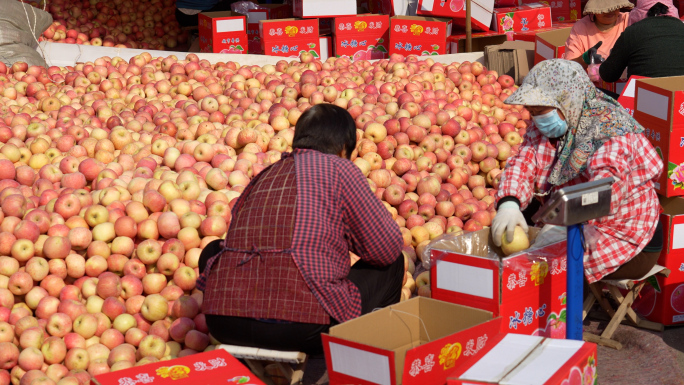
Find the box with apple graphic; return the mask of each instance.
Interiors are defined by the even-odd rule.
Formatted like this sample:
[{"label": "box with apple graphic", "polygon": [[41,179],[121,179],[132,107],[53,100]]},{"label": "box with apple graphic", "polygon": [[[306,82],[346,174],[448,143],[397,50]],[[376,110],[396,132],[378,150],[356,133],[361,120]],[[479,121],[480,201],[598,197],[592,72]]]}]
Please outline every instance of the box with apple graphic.
[{"label": "box with apple graphic", "polygon": [[[465,26],[466,11],[465,8],[465,0],[419,0],[416,14],[426,16],[449,17],[454,19],[454,23],[458,25]],[[471,24],[473,29],[483,31],[489,31],[492,19],[492,13],[494,9],[494,0],[472,0],[471,17]]]},{"label": "box with apple graphic", "polygon": [[262,54],[261,40],[259,36],[259,21],[264,20],[283,19],[292,17],[292,12],[291,8],[284,4],[259,4],[260,8],[258,9],[250,9],[247,15],[247,31],[249,42],[249,53],[254,54]]},{"label": "box with apple graphic", "polygon": [[447,37],[451,35],[452,25],[452,20],[443,18],[418,17],[414,16],[396,16],[391,18],[390,23],[390,41],[389,54],[400,54],[405,56],[414,55],[421,56],[450,54],[450,47],[447,43]]},{"label": "box with apple graphic", "polygon": [[203,12],[199,14],[198,20],[200,52],[217,53],[244,54],[248,53],[248,37],[245,16],[229,11],[223,12]]},{"label": "box with apple graphic", "polygon": [[241,363],[226,351],[222,349],[217,349],[210,351],[171,360],[157,362],[96,376],[91,381],[91,385],[103,385],[166,384],[183,385],[214,384],[244,384],[265,385]]},{"label": "box with apple graphic", "polygon": [[598,383],[597,366],[597,348],[596,344],[581,341],[552,339],[535,336],[528,336],[512,334],[501,334],[486,349],[484,356],[478,359],[470,359],[447,380],[447,385],[489,385],[493,384],[512,385],[550,385],[581,384],[594,385]]},{"label": "box with apple graphic", "polygon": [[461,235],[446,235],[428,245],[431,264],[430,284],[433,298],[493,312],[495,316],[503,316],[502,333],[526,334],[565,338],[566,321],[566,276],[567,264],[565,231],[545,234],[543,242],[535,242],[540,228],[530,228],[528,235],[531,245],[529,249],[504,257],[500,249],[491,242],[489,228]]},{"label": "box with apple graphic", "polygon": [[552,25],[551,18],[551,10],[548,5],[540,3],[532,3],[516,7],[502,8],[498,8],[494,10],[491,29],[500,33],[506,33],[510,34],[516,32],[536,31],[548,28]]},{"label": "box with apple graphic", "polygon": [[538,32],[535,37],[535,65],[544,60],[558,58],[564,58],[565,50],[565,45],[568,38],[570,36],[571,28],[564,28],[543,32]]},{"label": "box with apple graphic", "polygon": [[333,35],[334,39],[334,52],[337,57],[346,56],[356,60],[370,60],[387,58],[388,54],[390,21],[388,15],[374,15],[369,14],[363,15],[341,17],[335,18]]},{"label": "box with apple graphic", "polygon": [[[581,4],[580,0],[556,0],[552,1],[547,1],[551,9],[551,13],[554,22],[569,22],[573,23],[582,18]],[[521,5],[534,3],[538,3],[540,0],[520,0]]]},{"label": "box with apple graphic", "polygon": [[646,319],[666,325],[676,325],[684,323],[684,198],[678,197],[665,198],[661,196],[660,201],[664,211],[660,217],[663,228],[664,243],[658,264],[667,268],[672,272],[666,277],[657,274],[656,279],[657,285],[648,283],[644,286],[639,295],[635,300],[632,309]]},{"label": "box with apple graphic", "polygon": [[634,118],[646,129],[644,133],[662,158],[665,167],[656,186],[656,190],[662,195],[668,197],[684,195],[684,133],[684,76],[672,77],[648,79],[638,79],[636,83]]},{"label": "box with apple graphic", "polygon": [[316,58],[320,58],[321,53],[319,36],[318,23],[318,19],[298,19],[291,18],[287,19],[267,20],[260,20],[259,34],[261,39],[264,54],[272,56],[293,57],[299,57],[302,52],[308,52]]},{"label": "box with apple graphic", "polygon": [[457,369],[467,357],[480,357],[492,338],[500,332],[501,318],[493,318],[491,312],[458,305],[423,297],[417,297],[389,307],[381,309],[332,327],[328,334],[322,334],[323,343],[330,384],[380,384],[407,385],[444,384],[448,375]]}]

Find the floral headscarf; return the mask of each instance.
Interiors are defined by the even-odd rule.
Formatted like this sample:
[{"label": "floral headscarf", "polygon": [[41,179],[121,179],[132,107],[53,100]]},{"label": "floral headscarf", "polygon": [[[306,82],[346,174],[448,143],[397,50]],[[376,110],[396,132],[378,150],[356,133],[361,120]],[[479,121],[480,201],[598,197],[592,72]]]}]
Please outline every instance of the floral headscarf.
[{"label": "floral headscarf", "polygon": [[564,184],[580,175],[586,169],[588,158],[610,138],[631,133],[641,133],[644,129],[627,111],[614,100],[596,89],[581,65],[575,62],[562,59],[554,59],[541,62],[530,71],[520,88],[505,100],[506,104],[555,107],[562,111],[568,125],[568,131],[559,141],[557,159],[549,178],[549,183],[556,186]]}]

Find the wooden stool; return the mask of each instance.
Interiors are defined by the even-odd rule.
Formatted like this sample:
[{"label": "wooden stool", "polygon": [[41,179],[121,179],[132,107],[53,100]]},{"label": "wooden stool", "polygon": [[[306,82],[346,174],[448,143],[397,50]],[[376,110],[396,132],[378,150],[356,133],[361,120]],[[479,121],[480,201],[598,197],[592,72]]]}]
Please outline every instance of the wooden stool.
[{"label": "wooden stool", "polygon": [[[650,330],[659,331],[664,331],[663,324],[648,321],[640,318],[631,307],[643,287],[647,283],[646,279],[659,275],[667,277],[671,271],[663,266],[655,265],[652,270],[643,277],[636,280],[629,279],[616,281],[612,280],[599,281],[589,285],[590,292],[584,302],[583,311],[583,320],[587,315],[594,303],[598,301],[599,305],[603,308],[610,318],[610,322],[600,336],[589,333],[583,333],[583,339],[586,341],[620,350],[623,345],[611,338],[619,325],[624,321],[633,326]],[[613,308],[607,298],[605,293],[609,293],[618,304],[617,310]],[[623,295],[620,289],[627,290],[626,295]]]},{"label": "wooden stool", "polygon": [[286,380],[292,385],[302,383],[303,376],[308,358],[306,354],[301,352],[271,350],[230,345],[220,345],[217,347],[227,351],[236,358],[242,359],[246,362],[250,369],[257,377],[268,385],[274,385],[274,381],[271,378],[272,376],[266,373],[266,367],[270,365],[275,365]]}]

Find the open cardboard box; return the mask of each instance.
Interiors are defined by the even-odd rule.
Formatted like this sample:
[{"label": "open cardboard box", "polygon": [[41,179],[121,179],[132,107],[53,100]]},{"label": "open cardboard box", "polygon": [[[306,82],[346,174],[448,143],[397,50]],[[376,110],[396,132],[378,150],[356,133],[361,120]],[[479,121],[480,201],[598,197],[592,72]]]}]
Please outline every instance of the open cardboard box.
[{"label": "open cardboard box", "polygon": [[534,53],[535,43],[520,41],[506,41],[499,45],[489,46],[485,48],[485,66],[490,70],[496,71],[500,75],[509,75],[515,80],[516,84],[521,84],[525,76],[527,75],[534,64]]},{"label": "open cardboard box", "polygon": [[431,290],[433,298],[489,311],[505,320],[501,326],[504,333],[532,334],[565,339],[565,303],[567,260],[566,232],[562,228],[545,234],[544,244],[538,243],[536,238],[540,228],[530,227],[528,234],[531,244],[530,248],[505,257],[500,249],[492,243],[489,228],[459,235],[448,234],[436,239],[428,246],[431,264]]},{"label": "open cardboard box", "polygon": [[636,82],[637,79],[643,79],[647,77],[632,75],[627,81],[620,93],[620,95],[617,100],[633,117],[634,113],[635,102]]},{"label": "open cardboard box", "polygon": [[536,41],[535,61],[535,65],[544,60],[559,58],[564,58],[565,50],[565,45],[568,38],[570,36],[571,28],[563,28],[540,33],[536,34],[535,43]]},{"label": "open cardboard box", "polygon": [[468,357],[480,356],[489,339],[499,333],[501,318],[493,318],[491,312],[422,297],[417,297],[410,300],[384,308],[332,327],[328,334],[322,335],[330,384],[382,384],[386,385],[411,384],[444,384],[448,375]]},{"label": "open cardboard box", "polygon": [[645,134],[663,160],[665,167],[656,186],[656,190],[662,195],[668,197],[684,195],[684,180],[680,180],[679,173],[674,172],[676,168],[684,163],[684,153],[682,149],[684,134],[684,76],[643,79],[636,80],[636,92],[634,118],[646,129]]},{"label": "open cardboard box", "polygon": [[[472,49],[473,52],[482,52],[488,46],[501,44],[509,39],[505,34],[500,34],[496,32],[490,31],[488,32],[478,32],[472,33],[471,39]],[[447,37],[447,43],[450,47],[450,52],[455,53],[460,53],[465,52],[466,39],[466,35],[464,31],[459,31],[451,36]]]},{"label": "open cardboard box", "polygon": [[497,336],[497,340],[490,344],[486,353],[482,358],[469,360],[448,379],[447,385],[483,385],[490,384],[513,385],[542,385],[587,384],[594,385],[597,380],[597,348],[596,344],[580,341],[551,339],[534,336],[526,336],[511,334]]}]

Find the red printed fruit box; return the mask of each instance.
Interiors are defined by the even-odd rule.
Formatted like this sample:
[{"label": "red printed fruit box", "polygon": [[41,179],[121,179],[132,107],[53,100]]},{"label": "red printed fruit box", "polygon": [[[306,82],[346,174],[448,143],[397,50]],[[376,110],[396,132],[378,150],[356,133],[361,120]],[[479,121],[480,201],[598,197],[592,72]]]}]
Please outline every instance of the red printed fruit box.
[{"label": "red printed fruit box", "polygon": [[550,1],[544,0],[543,1],[537,0],[521,0],[521,4],[538,3],[545,3],[549,5],[551,9],[551,13],[554,22],[575,22],[582,18],[581,5],[580,0],[554,0]]},{"label": "red printed fruit box", "polygon": [[458,305],[423,297],[417,297],[389,307],[374,311],[330,328],[329,333],[322,336],[330,385],[343,384],[368,385],[372,384],[407,385],[445,384],[447,377],[469,357],[480,357],[495,336],[499,334],[501,319],[492,317],[491,312]]},{"label": "red printed fruit box", "polygon": [[527,336],[511,334],[501,335],[488,346],[484,356],[478,359],[470,359],[447,380],[447,385],[489,385],[493,384],[510,385],[557,385],[580,384],[594,385],[598,383],[597,377],[597,348],[596,344],[581,341],[552,339],[535,336]]},{"label": "red printed fruit box", "polygon": [[656,190],[662,195],[668,197],[684,195],[684,76],[636,80],[636,89],[634,118],[646,129],[644,133],[663,160],[665,168],[656,186]]},{"label": "red printed fruit box", "polygon": [[535,39],[535,65],[542,61],[557,58],[564,58],[566,41],[570,35],[571,28],[560,29],[537,33]]},{"label": "red printed fruit box", "polygon": [[261,9],[253,9],[248,11],[247,18],[247,32],[249,40],[249,53],[254,54],[259,54],[263,53],[261,45],[261,40],[259,36],[259,22],[263,20],[284,19],[292,16],[291,8],[284,4],[260,4]]},{"label": "red printed fruit box", "polygon": [[[459,25],[465,25],[466,12],[465,5],[465,0],[418,0],[417,15],[445,17],[453,18],[455,23]],[[471,24],[473,29],[484,31],[489,31],[492,19],[492,13],[494,9],[494,0],[472,0],[471,17]]]},{"label": "red printed fruit box", "polygon": [[566,274],[567,268],[566,245],[566,234],[563,230],[548,237],[545,245],[533,244],[540,228],[531,228],[528,235],[532,244],[527,250],[504,257],[499,248],[491,243],[489,229],[464,234],[456,238],[449,238],[448,242],[435,242],[431,247],[431,290],[433,298],[493,312],[494,315],[503,317],[502,332],[565,338],[566,322]]},{"label": "red printed fruit box", "polygon": [[450,48],[447,42],[447,37],[451,35],[452,25],[452,20],[443,18],[436,18],[409,16],[396,16],[391,18],[390,33],[390,41],[389,54],[400,54],[405,56],[414,55],[421,56],[450,54]]},{"label": "red printed fruit box", "polygon": [[198,17],[198,24],[200,47],[200,52],[217,53],[245,54],[248,53],[248,39],[245,16],[229,11],[223,12],[212,12],[200,13]]},{"label": "red printed fruit box", "polygon": [[293,16],[301,18],[339,17],[338,16],[356,15],[357,11],[357,7],[356,0],[294,0],[293,11]]},{"label": "red printed fruit box", "polygon": [[304,52],[309,52],[316,58],[320,58],[321,52],[317,19],[280,19],[276,20],[264,20],[260,21],[260,37],[262,41],[262,46],[264,54],[272,56],[293,57],[297,57]]},{"label": "red printed fruit box", "polygon": [[157,362],[96,376],[91,381],[91,385],[120,385],[149,384],[186,385],[243,384],[266,385],[243,365],[226,351],[222,349],[216,349],[211,351],[188,356],[171,360]]},{"label": "red printed fruit box", "polygon": [[385,15],[358,15],[356,16],[339,17],[334,19],[334,52],[337,57],[346,56],[356,60],[370,60],[387,58],[388,54],[390,21],[389,16]]},{"label": "red printed fruit box", "polygon": [[646,319],[666,325],[676,325],[684,323],[684,198],[678,197],[667,198],[661,197],[660,201],[664,210],[660,218],[663,227],[664,239],[663,250],[658,260],[658,264],[667,268],[671,271],[668,277],[656,275],[657,283],[656,287],[649,282],[644,286],[632,306],[633,310]]},{"label": "red printed fruit box", "polygon": [[551,17],[551,10],[548,5],[540,3],[533,3],[518,7],[500,8],[494,10],[491,29],[500,33],[509,33],[541,30],[552,26]]},{"label": "red printed fruit box", "polygon": [[616,100],[633,116],[634,114],[635,99],[636,79],[642,79],[646,78],[646,77],[634,75],[629,78],[624,86],[621,91],[618,99]]}]

